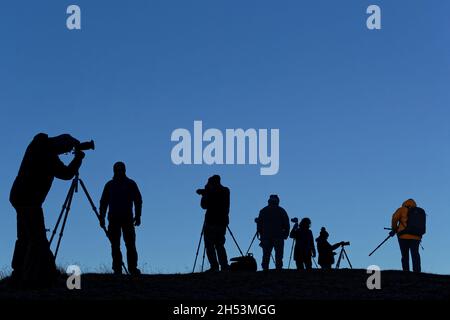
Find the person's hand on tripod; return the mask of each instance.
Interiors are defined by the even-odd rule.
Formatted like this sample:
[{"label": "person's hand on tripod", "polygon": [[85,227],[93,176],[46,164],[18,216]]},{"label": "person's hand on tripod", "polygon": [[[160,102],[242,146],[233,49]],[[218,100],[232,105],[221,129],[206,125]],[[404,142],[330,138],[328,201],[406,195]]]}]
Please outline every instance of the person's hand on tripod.
[{"label": "person's hand on tripod", "polygon": [[134,219],[134,225],[137,226],[137,227],[141,225],[141,220],[140,216],[136,216]]}]

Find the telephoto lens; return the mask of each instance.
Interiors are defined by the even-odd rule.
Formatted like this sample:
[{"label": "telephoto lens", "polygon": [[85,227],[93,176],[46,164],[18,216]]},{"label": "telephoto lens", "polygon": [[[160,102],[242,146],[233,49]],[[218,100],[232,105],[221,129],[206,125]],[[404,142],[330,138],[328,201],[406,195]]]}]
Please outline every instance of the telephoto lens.
[{"label": "telephoto lens", "polygon": [[296,217],[294,218],[293,219],[292,217],[291,222],[296,223],[298,223],[298,218]]},{"label": "telephoto lens", "polygon": [[82,142],[75,146],[75,150],[77,151],[94,150],[95,150],[95,144],[93,140],[89,140],[91,141],[83,142]]}]

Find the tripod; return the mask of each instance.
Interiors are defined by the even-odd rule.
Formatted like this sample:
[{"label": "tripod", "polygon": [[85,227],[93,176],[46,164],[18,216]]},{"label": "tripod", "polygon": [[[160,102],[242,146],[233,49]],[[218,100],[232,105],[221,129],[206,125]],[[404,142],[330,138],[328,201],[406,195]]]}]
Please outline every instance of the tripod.
[{"label": "tripod", "polygon": [[[60,213],[52,233],[49,243],[51,245],[57,232],[62,219],[62,225],[60,230],[54,255],[56,261],[57,254],[58,254],[64,232],[71,207],[74,194],[78,193],[78,189],[79,185],[80,185],[90,204],[94,213],[100,222],[100,215],[83,181],[79,177],[78,172],[73,179],[70,187],[64,202]],[[110,239],[109,234],[105,227],[103,226],[101,227],[108,239]],[[129,273],[123,262],[122,261],[122,266],[126,274],[130,274]]]},{"label": "tripod", "polygon": [[[254,242],[258,236],[258,232],[256,232],[252,239],[252,240],[246,253],[246,255],[248,255]],[[275,260],[272,253],[271,254],[271,258],[274,264],[275,264]]]},{"label": "tripod", "polygon": [[336,269],[338,269],[340,268],[340,264],[343,257],[346,259],[350,267],[350,269],[354,269],[352,267],[352,265],[345,250],[345,246],[343,245],[341,245],[341,249],[338,260],[336,264]]},{"label": "tripod", "polygon": [[[201,245],[202,240],[204,236],[205,224],[204,222],[202,229],[200,237],[198,244],[194,262],[192,273],[196,272],[195,271],[196,266]],[[233,234],[228,225],[227,228],[227,229],[231,236],[239,251],[242,257],[244,255]],[[205,259],[206,251],[206,247],[204,247],[202,265],[201,270],[203,271]]]}]

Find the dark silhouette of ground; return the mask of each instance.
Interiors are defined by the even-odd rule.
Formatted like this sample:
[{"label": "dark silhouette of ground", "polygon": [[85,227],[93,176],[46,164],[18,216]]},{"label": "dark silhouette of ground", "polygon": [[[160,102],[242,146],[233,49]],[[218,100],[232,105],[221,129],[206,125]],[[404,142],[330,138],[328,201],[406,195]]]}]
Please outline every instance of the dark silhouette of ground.
[{"label": "dark silhouette of ground", "polygon": [[78,300],[82,301],[91,300],[158,300],[162,301],[179,300],[193,301],[200,300],[267,300],[278,301],[303,300],[448,300],[450,296],[450,276],[427,274],[404,273],[399,271],[382,271],[382,290],[368,290],[366,286],[367,274],[365,270],[350,270],[344,269],[325,272],[320,270],[313,270],[309,272],[301,272],[290,270],[249,273],[229,273],[158,275],[143,275],[138,278],[132,278],[125,276],[115,276],[111,274],[86,274],[82,276],[82,289],[70,291],[65,287],[65,280],[61,278],[58,288],[32,291],[20,291],[9,289],[7,285],[7,279],[0,281],[0,300],[54,300],[67,301]]}]

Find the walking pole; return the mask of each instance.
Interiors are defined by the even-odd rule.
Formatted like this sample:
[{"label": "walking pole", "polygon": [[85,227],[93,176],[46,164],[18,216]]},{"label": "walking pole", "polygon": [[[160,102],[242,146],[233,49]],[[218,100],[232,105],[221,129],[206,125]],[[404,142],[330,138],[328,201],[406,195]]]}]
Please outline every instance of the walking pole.
[{"label": "walking pole", "polygon": [[202,262],[201,271],[202,273],[204,270],[204,265],[205,259],[206,247],[204,247]]},{"label": "walking pole", "polygon": [[393,236],[389,235],[385,240],[372,251],[369,255],[370,256],[376,251],[385,243]]}]

